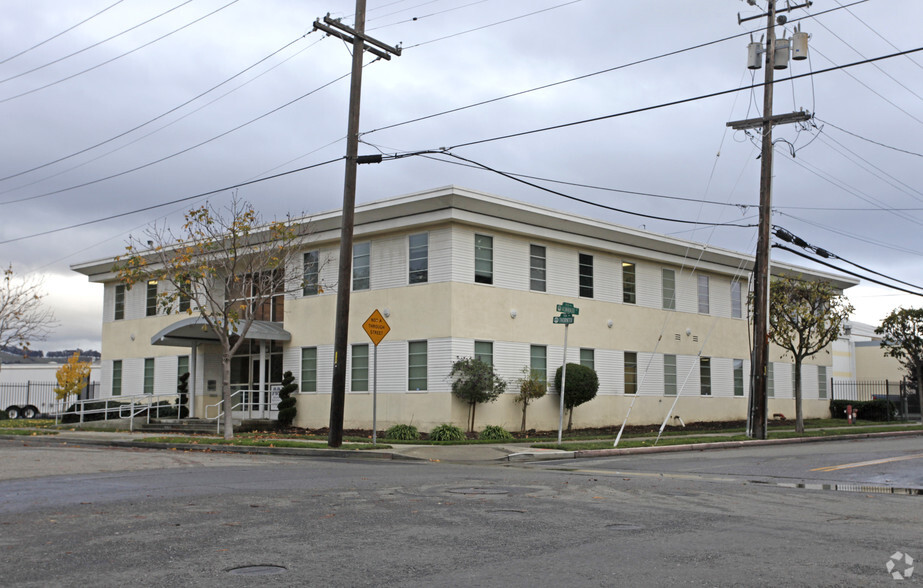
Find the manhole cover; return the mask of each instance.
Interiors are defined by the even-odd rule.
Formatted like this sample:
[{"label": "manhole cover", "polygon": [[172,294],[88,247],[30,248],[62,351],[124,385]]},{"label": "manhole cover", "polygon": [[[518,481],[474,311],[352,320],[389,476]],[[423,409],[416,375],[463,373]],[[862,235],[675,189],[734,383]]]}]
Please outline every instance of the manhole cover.
[{"label": "manhole cover", "polygon": [[473,487],[471,488],[454,488],[447,491],[447,493],[469,495],[504,495],[509,493],[509,491],[505,489],[495,488],[489,488]]},{"label": "manhole cover", "polygon": [[281,574],[287,571],[285,567],[274,565],[250,565],[229,569],[228,572],[234,575],[255,576]]},{"label": "manhole cover", "polygon": [[606,525],[606,528],[613,530],[621,531],[642,530],[643,526],[635,524],[627,523],[615,523]]}]

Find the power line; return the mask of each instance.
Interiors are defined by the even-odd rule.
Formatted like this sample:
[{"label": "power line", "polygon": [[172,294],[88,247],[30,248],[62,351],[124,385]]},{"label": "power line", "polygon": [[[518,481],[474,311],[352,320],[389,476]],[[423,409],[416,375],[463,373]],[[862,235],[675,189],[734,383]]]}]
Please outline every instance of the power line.
[{"label": "power line", "polygon": [[65,34],[69,32],[102,14],[121,3],[123,0],[117,0],[116,2],[106,7],[92,15],[56,34],[34,45],[0,61],[0,65],[4,64],[29,52]]},{"label": "power line", "polygon": [[923,251],[919,251],[887,243],[877,240],[860,236],[813,221],[808,220],[785,212],[780,211],[779,214],[785,216],[814,227],[840,236],[887,249],[919,256],[923,256]]},{"label": "power line", "polygon": [[923,158],[923,154],[895,147],[870,139],[847,130],[833,124],[816,116],[815,119],[826,125],[830,126],[844,133],[865,141],[891,150]]},{"label": "power line", "polygon": [[155,122],[177,111],[235,79],[269,59],[306,37],[313,32],[313,30],[290,42],[244,69],[216,85],[186,101],[134,127],[95,144],[56,159],[10,175],[0,178],[0,182],[8,180],[52,165],[61,162],[92,150],[116,140]]},{"label": "power line", "polygon": [[334,159],[284,172],[263,178],[247,181],[181,198],[104,217],[94,219],[66,226],[1,241],[0,245],[12,243],[94,224],[160,208],[234,189],[270,180],[327,165],[344,159],[344,157],[339,157]]},{"label": "power line", "polygon": [[[476,0],[467,4],[446,9],[428,14],[417,16],[404,20],[367,29],[366,32],[368,32],[410,22],[417,22],[423,19],[459,10],[487,2],[492,0]],[[417,8],[432,2],[427,3],[385,15],[382,15],[369,20],[375,20]]]},{"label": "power line", "polygon": [[230,0],[232,1],[209,13],[182,26],[135,48],[84,70],[30,90],[0,100],[0,103],[5,103],[12,100],[23,97],[48,88],[69,80],[99,68],[140,50],[193,25],[238,2],[240,0]]}]

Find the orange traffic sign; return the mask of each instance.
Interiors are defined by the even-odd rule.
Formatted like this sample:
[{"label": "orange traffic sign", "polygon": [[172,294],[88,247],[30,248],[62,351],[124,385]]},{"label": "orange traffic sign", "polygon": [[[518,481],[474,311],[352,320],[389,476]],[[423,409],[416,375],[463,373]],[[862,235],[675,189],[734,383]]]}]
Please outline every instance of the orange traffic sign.
[{"label": "orange traffic sign", "polygon": [[390,327],[380,312],[376,309],[366,321],[363,325],[363,328],[368,335],[376,348],[379,344],[390,331]]}]

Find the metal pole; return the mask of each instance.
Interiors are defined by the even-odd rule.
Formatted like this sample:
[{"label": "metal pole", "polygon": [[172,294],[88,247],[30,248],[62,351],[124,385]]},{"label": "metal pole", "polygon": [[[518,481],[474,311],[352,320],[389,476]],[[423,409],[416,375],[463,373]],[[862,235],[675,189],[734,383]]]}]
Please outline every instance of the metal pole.
[{"label": "metal pole", "polygon": [[377,369],[378,365],[377,358],[377,344],[374,345],[373,360],[373,433],[372,437],[373,441],[373,445],[377,445]]},{"label": "metal pole", "polygon": [[562,382],[560,394],[559,423],[558,436],[557,441],[559,445],[562,443],[563,417],[564,413],[564,398],[566,382],[567,360],[566,362],[567,354],[568,328],[570,324],[565,324],[564,349],[562,375]]},{"label": "metal pole", "polygon": [[342,211],[335,331],[333,377],[328,440],[329,447],[339,447],[342,443],[345,400],[346,365],[352,265],[352,258],[359,130],[361,88],[364,42],[361,36],[364,32],[366,0],[356,0],[355,19],[355,30],[360,34],[354,37],[349,109],[343,204]]}]

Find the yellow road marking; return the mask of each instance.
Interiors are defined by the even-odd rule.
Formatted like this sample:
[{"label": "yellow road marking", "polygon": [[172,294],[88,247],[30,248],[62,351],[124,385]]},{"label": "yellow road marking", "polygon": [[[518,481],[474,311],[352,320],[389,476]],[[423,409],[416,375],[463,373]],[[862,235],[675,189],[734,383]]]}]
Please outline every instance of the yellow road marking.
[{"label": "yellow road marking", "polygon": [[859,462],[816,468],[809,471],[818,471],[829,472],[847,469],[877,465],[915,459],[919,459],[923,458],[923,454],[912,455]]}]

